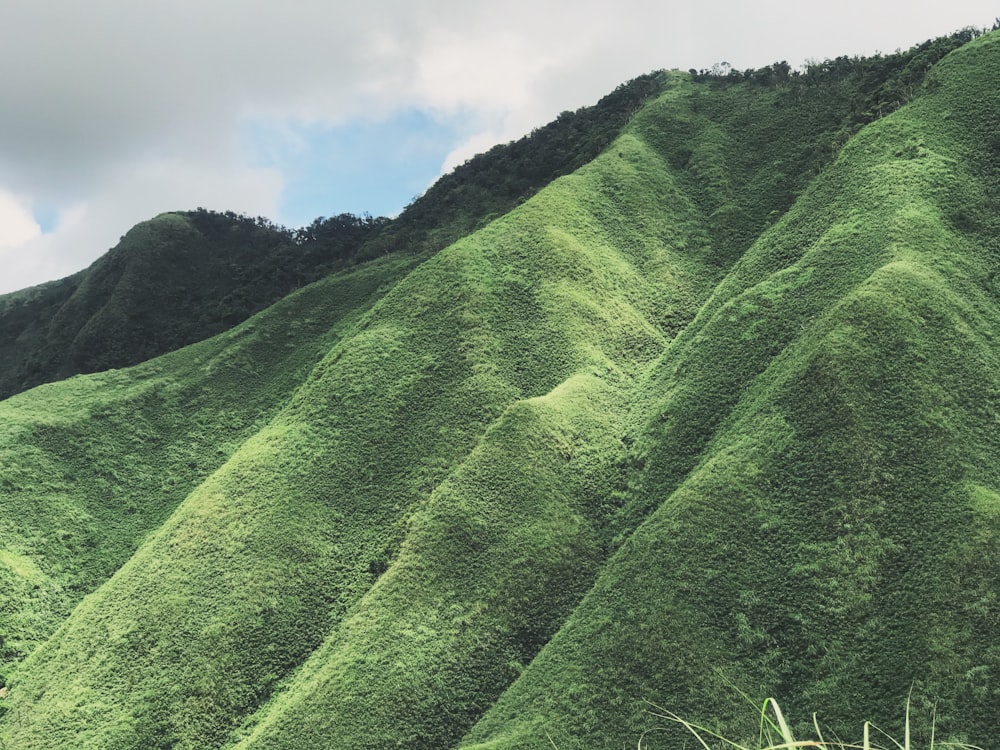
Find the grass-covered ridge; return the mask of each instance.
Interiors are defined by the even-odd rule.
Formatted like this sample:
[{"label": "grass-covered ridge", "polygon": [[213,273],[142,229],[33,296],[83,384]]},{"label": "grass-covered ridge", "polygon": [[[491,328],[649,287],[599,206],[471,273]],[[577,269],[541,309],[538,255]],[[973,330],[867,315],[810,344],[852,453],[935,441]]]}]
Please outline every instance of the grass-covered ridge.
[{"label": "grass-covered ridge", "polygon": [[983,499],[995,488],[997,383],[995,267],[995,173],[983,175],[982,154],[1000,113],[991,90],[1000,60],[995,34],[948,57],[935,71],[935,91],[860,133],[785,217],[743,257],[688,328],[672,344],[648,383],[651,421],[636,437],[631,515],[643,522],[600,574],[595,586],[553,640],[469,736],[469,747],[541,746],[548,732],[560,747],[595,747],[640,730],[646,720],[638,697],[700,721],[703,716],[727,736],[745,736],[738,688],[754,695],[776,695],[795,716],[814,710],[841,727],[862,714],[895,731],[898,707],[913,684],[922,700],[939,700],[939,731],[987,745],[1000,729],[986,703],[997,689],[991,636],[976,645],[972,632],[993,633],[996,536]]},{"label": "grass-covered ridge", "polygon": [[[602,163],[556,183],[509,217],[427,261],[389,292],[322,361],[280,414],[191,495],[108,583],[81,604],[56,637],[26,660],[11,688],[12,709],[32,717],[10,739],[26,747],[59,741],[146,747],[158,737],[184,742],[218,742],[322,641],[356,637],[357,612],[407,556],[408,542],[447,477],[497,473],[499,501],[507,478],[533,469],[539,474],[524,487],[527,514],[538,483],[573,475],[564,452],[581,452],[586,471],[610,490],[619,428],[607,428],[625,413],[626,391],[671,335],[650,317],[671,306],[675,320],[691,317],[708,288],[698,248],[673,253],[667,243],[677,223],[698,223],[694,208],[677,189],[657,155],[632,137]],[[586,568],[563,594],[566,604],[549,614],[546,623],[506,624],[492,649],[514,654],[478,680],[478,710],[441,723],[434,736],[458,738],[495,692],[513,678],[507,661],[527,662],[588,584]],[[601,534],[604,494],[592,488],[588,507],[572,494],[552,509],[555,534],[567,523],[585,535],[571,545],[584,547],[597,565],[607,545]],[[499,439],[513,446],[551,419],[566,446],[550,457],[547,437],[532,437],[518,458],[490,446]],[[35,692],[79,653],[89,653],[88,665],[58,691]],[[585,379],[564,398],[546,397],[558,406],[535,416],[532,403],[574,376]],[[118,719],[94,724],[87,696],[101,685],[111,697],[101,710]],[[432,549],[463,535],[442,521],[433,526]],[[473,625],[486,638],[497,618],[525,618],[516,608]],[[558,554],[555,571],[536,573],[562,588],[565,560]],[[603,193],[608,185],[631,187],[613,205]],[[145,643],[146,661],[136,670],[135,642]],[[513,516],[511,535],[532,541]],[[650,209],[670,203],[678,221]],[[621,230],[606,228],[608,215],[620,217]],[[441,721],[427,705],[423,721]],[[155,657],[162,651],[177,655],[168,662]],[[447,642],[432,638],[437,653]],[[109,640],[108,632],[132,634]],[[499,567],[489,575],[508,578]],[[393,597],[390,611],[404,603]]]},{"label": "grass-covered ridge", "polygon": [[706,81],[673,72],[602,154],[431,257],[395,254],[311,284],[228,333],[133,368],[59,382],[1,402],[0,534],[0,629],[8,662],[0,741],[15,748],[600,748],[632,743],[655,724],[651,703],[743,743],[757,736],[743,697],[775,696],[789,717],[819,716],[842,737],[867,719],[902,737],[899,709],[913,689],[913,737],[927,745],[926,703],[937,701],[936,737],[984,745],[1000,734],[996,646],[1000,439],[998,242],[1000,41],[993,33],[960,48],[933,66],[908,105],[856,132],[854,85],[836,80],[830,89]]},{"label": "grass-covered ridge", "polygon": [[163,523],[182,499],[278,410],[347,326],[413,264],[396,260],[377,263],[305,289],[264,314],[220,337],[132,369],[76,378],[0,402],[0,484],[4,500],[0,513],[4,556],[0,561],[0,631],[3,637],[0,674],[44,640],[85,594],[93,590],[127,560],[148,533]]}]

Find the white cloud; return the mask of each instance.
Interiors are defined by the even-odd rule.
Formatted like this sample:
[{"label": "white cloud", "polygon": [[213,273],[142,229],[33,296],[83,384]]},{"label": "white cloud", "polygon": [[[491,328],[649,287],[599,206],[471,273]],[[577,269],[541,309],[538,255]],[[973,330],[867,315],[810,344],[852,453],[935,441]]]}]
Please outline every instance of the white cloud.
[{"label": "white cloud", "polygon": [[0,192],[0,248],[10,248],[24,243],[41,235],[41,229],[30,210],[15,196],[9,193]]},{"label": "white cloud", "polygon": [[[657,68],[701,68],[726,59],[738,68],[755,67],[783,58],[796,65],[809,58],[891,51],[969,24],[992,24],[996,8],[987,0],[846,1],[830,5],[780,2],[650,3],[646,0],[510,0],[503,4],[470,0],[372,0],[362,7],[337,0],[89,0],[4,0],[0,8],[0,102],[0,192],[14,200],[8,236],[24,231],[21,254],[0,256],[0,288],[25,285],[80,268],[103,251],[137,221],[167,209],[201,206],[257,213],[274,212],[282,176],[252,169],[238,148],[240,123],[252,118],[336,124],[359,118],[388,118],[401,111],[419,109],[445,120],[463,122],[462,136],[445,163],[454,164],[495,143],[515,139],[566,110],[592,103],[624,80]],[[66,215],[74,206],[76,221],[62,220],[50,235],[39,236],[25,210],[38,204]]]}]

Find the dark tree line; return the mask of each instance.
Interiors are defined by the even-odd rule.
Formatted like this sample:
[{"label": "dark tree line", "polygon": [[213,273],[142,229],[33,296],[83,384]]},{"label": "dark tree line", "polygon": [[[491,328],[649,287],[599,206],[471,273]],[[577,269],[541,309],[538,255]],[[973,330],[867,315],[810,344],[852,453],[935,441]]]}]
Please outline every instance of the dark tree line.
[{"label": "dark tree line", "polygon": [[441,249],[496,217],[508,212],[556,178],[574,171],[591,160],[608,147],[643,103],[662,90],[662,75],[654,72],[636,78],[619,86],[595,105],[561,113],[557,119],[517,140],[495,146],[486,152],[473,157],[443,176],[422,195],[415,198],[402,213],[366,244],[361,257],[396,251],[423,252]]},{"label": "dark tree line", "polygon": [[[842,56],[817,62],[808,62],[800,69],[794,69],[786,60],[756,69],[738,70],[725,61],[703,70],[689,69],[689,73],[695,82],[707,82],[717,85],[748,83],[761,86],[785,86],[794,94],[797,89],[839,82],[850,82],[856,87],[855,120],[859,123],[871,122],[890,113],[912,99],[920,90],[928,70],[950,52],[982,35],[986,31],[971,26],[948,35],[926,41],[907,50],[885,55],[878,53],[870,57]],[[991,30],[1000,29],[999,17]]]}]

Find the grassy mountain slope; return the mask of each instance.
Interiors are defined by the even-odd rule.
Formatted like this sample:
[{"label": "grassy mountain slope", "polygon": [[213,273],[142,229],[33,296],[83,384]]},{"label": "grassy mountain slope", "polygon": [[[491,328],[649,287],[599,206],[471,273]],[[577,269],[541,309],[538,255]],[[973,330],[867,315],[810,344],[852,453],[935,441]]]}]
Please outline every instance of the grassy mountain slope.
[{"label": "grassy mountain slope", "polygon": [[[518,378],[539,385],[535,391],[519,388],[471,451],[411,514],[400,551],[387,572],[310,659],[245,743],[249,747],[372,746],[396,743],[427,747],[453,744],[545,642],[591,582],[609,544],[606,533],[627,399],[636,377],[663,346],[665,332],[650,321],[667,306],[681,319],[693,315],[696,300],[707,292],[704,250],[670,244],[677,223],[696,223],[695,209],[675,187],[656,155],[634,137],[619,140],[617,151],[551,186],[517,212],[448,250],[442,260],[458,253],[508,281],[495,292],[505,315],[495,326],[510,338],[491,358],[494,363],[513,357]],[[609,219],[619,219],[627,229],[608,232]],[[672,205],[672,213],[650,211],[656,205]]]},{"label": "grassy mountain slope", "polygon": [[177,505],[277,411],[349,324],[414,264],[412,260],[385,260],[318,283],[283,301],[267,313],[219,337],[136,368],[76,378],[0,402],[0,485],[3,495],[0,520],[3,548],[0,569],[0,634],[3,638],[1,674],[46,638],[79,601],[124,564],[147,535],[165,521]]},{"label": "grassy mountain slope", "polygon": [[651,727],[644,699],[738,735],[753,730],[735,686],[756,698],[775,694],[799,718],[814,710],[847,735],[864,715],[892,728],[912,682],[919,697],[941,698],[940,734],[965,730],[979,744],[998,734],[995,631],[997,591],[998,250],[1000,41],[992,34],[943,59],[912,103],[852,136],[862,89],[857,80],[732,84],[671,74],[608,150],[513,210],[423,262],[390,257],[310,286],[227,334],[132,369],[72,379],[0,402],[3,489],[0,624],[13,664],[0,717],[0,742],[16,748],[66,748],[620,747]]},{"label": "grassy mountain slope", "polygon": [[[998,375],[997,198],[996,130],[1000,117],[992,84],[1000,73],[1000,39],[992,34],[950,56],[934,70],[930,93],[860,133],[784,219],[748,252],[666,354],[647,385],[653,419],[637,440],[633,460],[638,467],[625,512],[643,520],[557,635],[468,737],[468,747],[541,747],[549,734],[560,748],[610,747],[653,727],[644,699],[720,728],[731,736],[753,735],[752,716],[737,688],[756,698],[774,694],[800,721],[816,710],[844,736],[860,731],[860,716],[895,730],[911,684],[921,701],[938,699],[938,739],[952,732],[988,746],[1000,731],[991,703],[998,694],[996,651],[996,528]],[[651,747],[667,744],[667,733],[647,737]]]},{"label": "grassy mountain slope", "polygon": [[[514,214],[426,262],[392,290],[324,360],[286,408],[191,495],[108,583],[82,603],[59,632],[20,667],[11,688],[12,709],[26,718],[10,728],[9,742],[25,747],[59,744],[148,747],[157,743],[216,744],[284,678],[341,624],[351,633],[359,601],[397,555],[410,516],[448,475],[502,434],[516,403],[545,395],[578,372],[595,381],[583,393],[601,396],[593,417],[559,416],[568,425],[583,421],[582,448],[597,452],[588,463],[599,478],[617,431],[595,429],[622,412],[624,389],[661,350],[667,333],[648,319],[666,307],[689,319],[708,290],[700,248],[669,249],[676,222],[652,209],[667,203],[682,222],[698,224],[694,207],[675,188],[657,156],[632,137],[600,167],[556,183]],[[556,612],[540,634],[525,635],[526,661],[559,620]],[[495,693],[511,679],[505,666],[498,675],[486,675],[485,690]],[[455,740],[469,726],[469,716],[440,728]],[[67,680],[66,665],[81,653],[90,656]],[[614,205],[606,190],[626,186],[625,198]],[[581,593],[586,575],[566,594],[570,601]],[[99,688],[107,698],[97,706],[89,699]],[[521,461],[531,467],[533,454],[526,447]],[[540,468],[537,481],[553,482]]]},{"label": "grassy mountain slope", "polygon": [[[524,668],[585,591],[631,520],[620,511],[622,438],[629,430],[627,405],[637,398],[635,378],[611,388],[586,371],[576,373],[545,397],[516,405],[484,438],[476,452],[431,496],[426,509],[416,515],[397,562],[358,606],[356,615],[330,636],[272,706],[256,717],[239,747],[389,746],[434,747],[454,745],[464,724],[468,726]],[[648,216],[664,221],[660,253],[678,247],[683,258],[700,245],[709,247],[700,279],[714,279],[738,251],[740,236],[729,229],[733,215],[740,214],[766,226],[811,164],[762,182],[760,166],[774,156],[769,141],[778,127],[806,144],[816,136],[815,123],[831,113],[808,103],[800,109],[773,107],[781,92],[746,89],[725,92],[743,104],[734,118],[732,106],[699,109],[699,91],[677,75],[665,95],[648,105],[609,152],[574,176],[577,201],[588,205],[596,194],[604,199],[594,212],[601,225],[615,230],[608,241],[627,252],[641,236],[649,239]],[[552,206],[543,221],[566,232],[590,223],[569,212],[558,197],[569,188],[557,182],[529,206]],[[503,257],[521,260],[524,252],[506,238],[523,244],[522,233],[503,220],[467,241],[489,242]],[[672,303],[647,306],[648,319],[673,332],[690,319],[690,307]],[[672,190],[656,189],[655,199],[636,205],[636,196],[648,191],[657,174],[666,175]],[[767,113],[771,127],[745,128],[745,111]],[[622,161],[645,164],[640,183],[621,174]],[[574,245],[576,266],[595,241],[582,236]],[[552,269],[528,284],[545,295]],[[358,663],[358,654],[378,654],[371,662]],[[541,430],[548,444],[529,436]],[[677,213],[680,200],[691,208]],[[601,300],[590,290],[585,300]],[[455,549],[462,565],[456,570]]]}]

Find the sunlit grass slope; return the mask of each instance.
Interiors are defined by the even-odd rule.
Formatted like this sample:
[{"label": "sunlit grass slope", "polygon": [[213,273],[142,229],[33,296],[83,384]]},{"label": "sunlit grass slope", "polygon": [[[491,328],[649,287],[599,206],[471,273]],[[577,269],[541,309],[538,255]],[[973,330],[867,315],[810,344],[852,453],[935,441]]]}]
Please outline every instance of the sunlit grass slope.
[{"label": "sunlit grass slope", "polygon": [[[683,118],[692,136],[712,144],[717,165],[732,160],[725,188],[746,194],[760,166],[745,154],[764,131],[747,131],[694,112],[694,91],[681,76],[663,97],[638,114],[629,132],[595,163],[541,193],[537,200],[452,249],[480,248],[525,269],[559,249],[563,262],[519,275],[543,310],[561,312],[561,330],[577,337],[590,354],[559,386],[538,397],[513,403],[486,432],[473,452],[414,512],[395,563],[279,694],[240,733],[239,748],[384,747],[452,747],[509,683],[515,681],[578,601],[619,541],[624,522],[623,436],[630,432],[631,407],[644,370],[625,367],[630,359],[645,365],[649,353],[621,346],[619,329],[638,312],[668,333],[680,329],[701,297],[704,279],[715,279],[740,239],[728,236],[726,245],[713,245],[721,196],[709,178],[676,156],[679,140],[656,138],[658,118]],[[740,206],[766,224],[770,213],[781,211],[792,174],[775,189],[758,186]],[[620,268],[623,258],[648,278],[666,281],[671,294],[650,297],[640,276],[616,288],[630,306],[608,294],[607,272]],[[526,242],[526,222],[547,224],[550,243]],[[636,246],[660,251],[659,263],[636,265]],[[582,233],[597,219],[607,240]],[[551,347],[579,347],[572,337],[560,342],[550,334]],[[802,112],[774,113],[771,122],[796,119]],[[805,139],[814,133],[804,126],[790,132]],[[628,165],[634,161],[645,169],[633,176]],[[583,214],[566,197],[593,213]],[[624,342],[639,341],[631,331]],[[691,260],[704,259],[701,271]]]},{"label": "sunlit grass slope", "polygon": [[[632,137],[600,164],[556,183],[518,211],[423,264],[381,300],[324,359],[285,409],[192,494],[108,583],[81,604],[60,631],[19,668],[12,683],[8,741],[21,747],[214,746],[325,638],[323,666],[337,670],[354,664],[352,700],[370,700],[364,640],[376,635],[362,613],[376,607],[383,619],[448,596],[471,622],[464,646],[440,676],[443,690],[464,692],[469,707],[442,717],[437,712],[445,695],[425,686],[412,722],[378,721],[380,734],[417,732],[422,721],[436,727],[430,737],[454,741],[514,676],[510,662],[526,663],[587,586],[602,552],[601,517],[620,428],[626,389],[663,348],[667,333],[651,321],[665,308],[688,320],[707,291],[698,245],[679,252],[669,243],[678,223],[697,223],[692,206],[676,188],[656,154]],[[503,518],[509,483],[520,484],[522,512],[495,533],[524,544],[516,569],[495,568],[494,611],[475,612],[481,594],[470,581],[453,593],[448,576],[473,573],[473,561],[447,549],[465,538],[473,545],[489,514]],[[533,576],[559,591],[563,602],[537,624],[502,596],[505,580],[521,586],[535,564],[533,528],[549,525],[559,543],[550,566],[539,560]],[[415,537],[442,555],[439,587],[394,586],[396,558],[408,560]],[[573,471],[573,456],[597,483],[588,493],[566,493],[535,503]],[[427,633],[428,644],[408,655],[413,668],[446,651],[451,633]],[[472,661],[510,652],[507,660],[477,677],[466,670]],[[336,731],[359,741],[376,717],[348,710],[361,723]],[[491,503],[469,484],[477,475],[492,476],[497,486]],[[404,633],[385,631],[375,647],[397,646]],[[501,563],[515,547],[488,550]],[[385,696],[403,706],[402,684]],[[586,554],[577,562],[566,557],[575,548]],[[622,188],[614,204],[606,186]],[[431,565],[416,554],[415,571]],[[392,571],[362,599],[386,568]],[[586,472],[573,479],[586,489]]]},{"label": "sunlit grass slope", "polygon": [[0,740],[10,748],[264,748],[622,747],[651,726],[644,699],[738,738],[747,710],[737,692],[777,698],[793,717],[819,710],[826,723],[851,728],[871,717],[891,728],[912,682],[919,696],[941,697],[941,732],[959,724],[981,744],[999,733],[992,706],[1000,688],[989,633],[997,620],[997,358],[997,104],[998,43],[989,36],[941,62],[914,103],[850,138],[855,106],[851,86],[701,85],[674,73],[602,155],[419,265],[388,259],[307,288],[226,335],[135,368],[37,389],[2,404],[12,503],[3,518],[4,626],[14,642]]},{"label": "sunlit grass slope", "polygon": [[[959,50],[932,70],[928,91],[914,103],[859,133],[781,221],[743,257],[656,367],[637,406],[649,413],[649,425],[635,436],[633,477],[623,512],[641,524],[599,574],[596,584],[553,639],[466,738],[464,748],[542,748],[551,738],[559,748],[619,747],[657,725],[644,699],[737,738],[755,736],[740,690],[758,699],[776,695],[790,716],[808,717],[813,711],[849,740],[864,717],[901,736],[899,710],[912,686],[920,702],[938,701],[937,737],[960,736],[990,748],[1000,734],[997,636],[1000,367],[998,352],[998,153],[1000,40],[995,33]],[[679,745],[684,734],[646,736],[648,748]]]},{"label": "sunlit grass slope", "polygon": [[267,313],[219,337],[136,368],[70,379],[0,402],[0,639],[0,675],[48,636],[84,595],[94,590],[131,556],[145,536],[166,520],[177,505],[281,407],[349,324],[414,264],[412,260],[387,259],[326,280],[286,299]]}]

